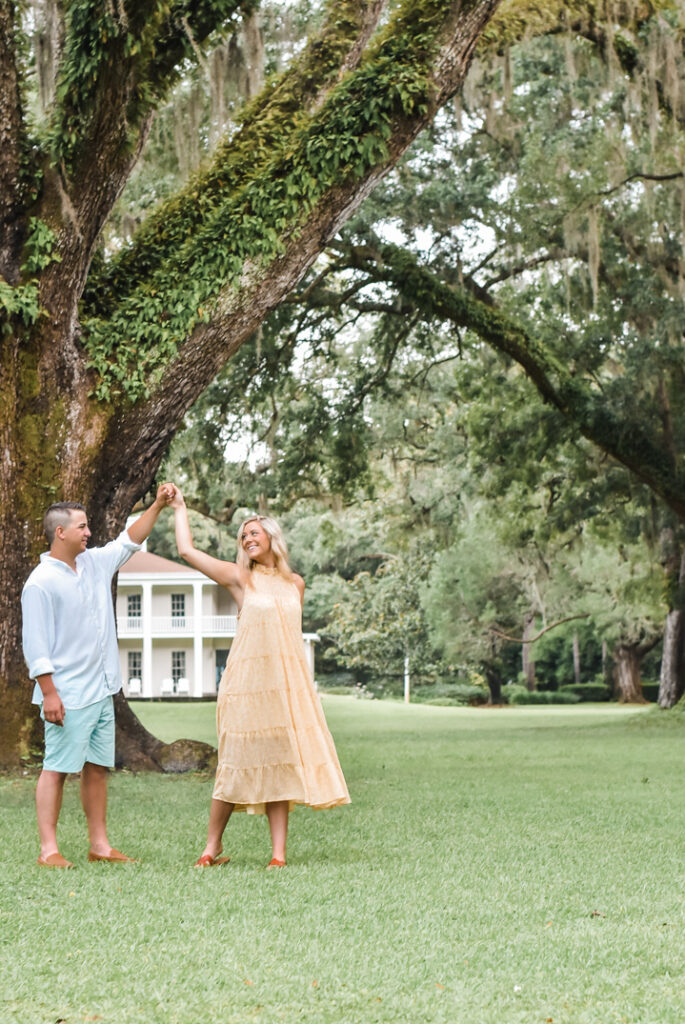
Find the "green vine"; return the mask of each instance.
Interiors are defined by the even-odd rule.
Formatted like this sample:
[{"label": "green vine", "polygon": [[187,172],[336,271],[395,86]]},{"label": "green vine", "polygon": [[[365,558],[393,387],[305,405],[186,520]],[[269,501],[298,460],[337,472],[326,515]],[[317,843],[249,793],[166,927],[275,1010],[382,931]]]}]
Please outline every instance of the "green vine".
[{"label": "green vine", "polygon": [[[0,279],[0,309],[3,335],[12,333],[12,322],[18,320],[26,327],[35,324],[41,315],[46,315],[40,303],[38,281],[34,278],[13,287]],[[27,276],[37,274],[52,263],[62,261],[56,250],[57,235],[43,220],[34,217],[29,220],[29,226],[24,246],[24,261],[21,268],[22,273]]]},{"label": "green vine", "polygon": [[39,291],[36,282],[31,282],[14,287],[0,280],[0,307],[2,327],[2,334],[6,336],[12,333],[13,327],[13,321],[19,320],[25,326],[30,326],[37,321],[42,311],[39,299]]},{"label": "green vine", "polygon": [[56,92],[55,112],[48,133],[48,147],[53,161],[68,170],[72,170],[101,108],[107,101],[108,91],[124,87],[127,93],[126,118],[130,140],[134,139],[142,119],[181,74],[179,68],[187,59],[195,59],[194,46],[203,46],[218,26],[228,32],[232,18],[255,8],[255,0],[163,0],[159,3],[103,4],[101,0],[71,0],[65,7],[65,45]]},{"label": "green vine", "polygon": [[23,274],[32,274],[40,272],[53,262],[61,262],[61,258],[56,251],[57,235],[45,222],[38,218],[32,217],[29,222],[29,228],[24,247],[25,258],[21,269]]},{"label": "green vine", "polygon": [[184,189],[148,216],[130,245],[90,277],[84,296],[86,307],[99,317],[111,313],[123,295],[128,295],[164,262],[168,254],[187,244],[189,238],[228,200],[235,196],[246,183],[246,165],[252,178],[262,175],[276,155],[288,153],[295,133],[306,125],[311,100],[337,80],[341,65],[361,27],[361,6],[358,0],[329,0],[330,22],[284,73],[267,82],[262,92],[245,107],[236,133],[217,148],[212,165],[193,176]]},{"label": "green vine", "polygon": [[[426,113],[431,97],[430,72],[440,30],[445,22],[445,5],[437,0],[414,1],[403,6],[358,70],[347,76],[332,92],[312,121],[299,129],[254,178],[204,216],[202,224],[187,228],[182,247],[159,253],[159,270],[118,306],[108,319],[95,317],[85,321],[91,364],[100,376],[96,394],[103,401],[123,392],[132,402],[145,396],[181,343],[195,327],[211,318],[219,290],[238,283],[248,265],[259,269],[281,254],[319,201],[333,188],[360,178],[387,160],[392,121]],[[183,201],[203,202],[200,192],[192,184]],[[240,153],[242,166],[252,166],[254,152]]]}]

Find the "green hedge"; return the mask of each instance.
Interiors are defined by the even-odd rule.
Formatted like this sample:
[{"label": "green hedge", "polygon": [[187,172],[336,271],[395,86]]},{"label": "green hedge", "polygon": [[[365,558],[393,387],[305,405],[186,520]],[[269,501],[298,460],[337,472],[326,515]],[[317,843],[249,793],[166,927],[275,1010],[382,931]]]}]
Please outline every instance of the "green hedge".
[{"label": "green hedge", "polygon": [[595,682],[567,684],[559,688],[559,693],[571,693],[576,694],[581,701],[591,701],[596,702],[603,701],[607,701],[611,699],[611,693],[609,687],[603,682],[595,681]]},{"label": "green hedge", "polygon": [[576,694],[559,691],[530,691],[522,686],[514,684],[503,687],[502,693],[505,700],[511,705],[548,705],[552,704],[563,705],[569,705],[579,703],[581,698]]},{"label": "green hedge", "polygon": [[475,706],[487,703],[489,698],[488,690],[482,686],[459,682],[455,683],[439,683],[432,685],[417,686],[412,689],[411,698],[412,702],[428,704],[439,706]]}]

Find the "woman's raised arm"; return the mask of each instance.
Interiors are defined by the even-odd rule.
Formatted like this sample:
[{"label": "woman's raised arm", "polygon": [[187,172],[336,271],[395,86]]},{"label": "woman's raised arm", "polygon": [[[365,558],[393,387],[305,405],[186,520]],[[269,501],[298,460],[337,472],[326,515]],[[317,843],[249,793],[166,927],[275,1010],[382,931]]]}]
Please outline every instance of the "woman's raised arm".
[{"label": "woman's raised arm", "polygon": [[174,511],[176,541],[179,555],[190,565],[203,573],[211,579],[230,590],[240,606],[245,583],[245,572],[234,563],[218,559],[196,549],[194,545],[188,519],[187,509],[181,490],[176,486],[174,496],[170,504]]}]

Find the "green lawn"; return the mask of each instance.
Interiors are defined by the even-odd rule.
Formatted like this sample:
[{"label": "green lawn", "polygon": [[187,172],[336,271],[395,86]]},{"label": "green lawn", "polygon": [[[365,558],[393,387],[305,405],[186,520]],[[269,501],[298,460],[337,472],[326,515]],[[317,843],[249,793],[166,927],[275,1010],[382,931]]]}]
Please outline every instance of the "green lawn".
[{"label": "green lawn", "polygon": [[[78,864],[74,872],[50,872],[37,868],[32,779],[0,779],[2,886],[0,901],[0,1024],[134,1024],[294,1024],[370,1024],[374,1022],[477,1024],[683,1024],[685,1013],[682,728],[663,728],[643,712],[611,706],[486,710],[415,706],[330,697],[324,703],[352,794],[353,805],[322,813],[298,809],[292,817],[288,869],[265,873],[270,853],[265,819],[239,816],[230,823],[225,845],[233,860],[224,868],[197,871],[190,866],[202,848],[211,788],[210,778],[118,775],[111,782],[111,840],[142,858],[137,866],[90,865],[75,781],[68,783],[61,829],[62,851]],[[213,705],[143,706],[142,720],[166,740],[186,735],[213,740]]]}]

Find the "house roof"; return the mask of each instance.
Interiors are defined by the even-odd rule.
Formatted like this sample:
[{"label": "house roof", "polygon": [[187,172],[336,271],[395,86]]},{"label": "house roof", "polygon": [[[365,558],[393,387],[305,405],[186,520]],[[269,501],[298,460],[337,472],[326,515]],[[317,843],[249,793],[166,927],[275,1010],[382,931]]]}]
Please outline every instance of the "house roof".
[{"label": "house roof", "polygon": [[197,571],[187,566],[145,551],[137,551],[132,556],[119,570],[120,574],[158,573],[168,575],[169,573],[190,574],[197,575]]}]

